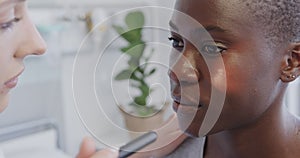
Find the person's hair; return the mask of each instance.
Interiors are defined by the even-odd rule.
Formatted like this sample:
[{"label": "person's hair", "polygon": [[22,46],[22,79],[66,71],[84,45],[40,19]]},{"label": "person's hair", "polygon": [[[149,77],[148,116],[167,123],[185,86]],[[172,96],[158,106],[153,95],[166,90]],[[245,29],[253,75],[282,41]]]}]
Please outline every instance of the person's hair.
[{"label": "person's hair", "polygon": [[265,37],[271,42],[270,44],[274,45],[274,46],[286,41],[287,42],[300,42],[300,0],[243,0],[243,1],[249,9],[252,15],[254,15],[253,19],[257,20],[259,26],[264,28]]}]

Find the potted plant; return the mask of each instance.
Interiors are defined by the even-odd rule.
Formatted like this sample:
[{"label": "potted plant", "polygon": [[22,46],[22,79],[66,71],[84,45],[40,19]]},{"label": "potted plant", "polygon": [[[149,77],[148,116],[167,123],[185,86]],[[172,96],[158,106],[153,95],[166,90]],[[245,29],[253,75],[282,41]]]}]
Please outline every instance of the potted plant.
[{"label": "potted plant", "polygon": [[[127,46],[120,48],[121,52],[125,54],[128,58],[127,66],[116,75],[114,79],[118,81],[129,80],[131,86],[139,91],[139,95],[133,97],[133,99],[129,106],[132,106],[134,110],[132,114],[122,108],[121,107],[121,111],[125,116],[126,125],[129,126],[128,123],[139,124],[137,125],[141,128],[142,124],[146,125],[148,127],[141,129],[131,129],[129,130],[136,131],[150,130],[160,125],[163,121],[163,113],[159,114],[161,112],[165,109],[157,109],[155,105],[147,105],[147,101],[150,95],[154,90],[149,87],[148,79],[155,74],[157,68],[150,67],[148,63],[149,59],[153,56],[154,49],[151,49],[151,51],[145,52],[147,45],[143,38],[143,30],[145,19],[143,12],[139,11],[133,11],[135,12],[130,12],[126,15],[125,20],[126,26],[113,25],[114,30],[127,42]],[[146,119],[151,119],[154,121],[154,125],[150,125],[150,123],[145,124],[140,121],[146,121]],[[162,115],[162,116],[153,116],[156,115]],[[154,118],[159,117],[161,118]]]}]

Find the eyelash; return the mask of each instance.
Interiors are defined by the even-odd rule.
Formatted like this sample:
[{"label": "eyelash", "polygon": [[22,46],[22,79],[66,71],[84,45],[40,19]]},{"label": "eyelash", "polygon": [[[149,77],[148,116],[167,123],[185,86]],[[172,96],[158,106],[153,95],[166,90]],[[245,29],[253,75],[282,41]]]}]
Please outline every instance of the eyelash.
[{"label": "eyelash", "polygon": [[[212,55],[216,55],[217,53],[221,54],[225,52],[228,49],[222,46],[218,46],[217,44],[205,44],[202,48],[201,46],[201,51],[206,53],[207,54]],[[172,44],[173,48],[174,48],[179,51],[180,51],[184,48],[184,44],[182,40],[180,40],[175,37],[169,37],[168,39],[173,42]]]},{"label": "eyelash", "polygon": [[8,22],[0,24],[0,26],[1,30],[6,31],[9,29],[12,29],[14,25],[14,23],[16,23],[20,21],[22,19],[20,18],[15,17],[13,20],[11,20]]},{"label": "eyelash", "polygon": [[178,39],[174,37],[170,37],[168,38],[172,43],[173,48],[177,49],[178,50],[182,50],[184,46],[184,42],[183,41]]}]

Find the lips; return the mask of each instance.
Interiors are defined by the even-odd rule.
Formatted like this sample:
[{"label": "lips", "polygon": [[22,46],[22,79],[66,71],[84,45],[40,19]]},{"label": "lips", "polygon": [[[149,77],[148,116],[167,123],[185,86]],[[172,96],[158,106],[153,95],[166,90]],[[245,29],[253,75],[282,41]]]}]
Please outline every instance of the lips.
[{"label": "lips", "polygon": [[17,76],[16,78],[14,78],[4,83],[6,84],[4,84],[7,88],[11,88],[9,89],[14,88],[17,84],[18,80]]},{"label": "lips", "polygon": [[[202,107],[203,107],[200,101],[200,96],[197,92],[191,91],[188,92],[187,90],[182,93],[180,92],[182,91],[173,90],[172,93],[172,98],[174,102],[173,103],[173,109],[176,113],[179,107],[189,107],[193,109],[198,109]],[[187,88],[182,88],[185,89]],[[177,93],[178,92],[180,93]]]},{"label": "lips", "polygon": [[178,84],[172,84],[171,86],[172,98],[174,101],[174,102],[183,106],[189,106],[198,108],[202,106],[202,105],[200,102],[200,92],[199,87],[196,83],[196,85],[187,85],[181,86]]},{"label": "lips", "polygon": [[14,88],[14,86],[15,88],[18,82],[18,77],[22,74],[23,70],[22,71],[10,79],[4,83],[5,87],[9,88],[10,89]]},{"label": "lips", "polygon": [[173,97],[173,102],[174,100],[173,105],[174,112],[175,111],[177,111],[179,106],[184,106],[188,107],[199,108],[203,107],[201,103],[192,103],[192,101],[186,101],[184,102],[179,99],[175,99],[179,97]]}]

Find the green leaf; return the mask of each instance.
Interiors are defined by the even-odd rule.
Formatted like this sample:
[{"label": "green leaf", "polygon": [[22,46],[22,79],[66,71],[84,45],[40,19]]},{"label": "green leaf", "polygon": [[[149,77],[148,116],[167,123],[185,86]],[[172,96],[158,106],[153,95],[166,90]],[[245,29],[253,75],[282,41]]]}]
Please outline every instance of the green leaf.
[{"label": "green leaf", "polygon": [[146,105],[146,98],[142,96],[138,96],[140,97],[135,97],[134,99],[134,103],[137,105],[143,106]]},{"label": "green leaf", "polygon": [[156,69],[154,67],[148,74],[147,76],[149,76],[155,73],[156,71]]},{"label": "green leaf", "polygon": [[148,85],[144,83],[145,84],[140,85],[139,87],[142,93],[142,96],[146,98],[148,97],[150,93],[150,89]]},{"label": "green leaf", "polygon": [[130,79],[131,76],[133,72],[130,70],[126,70],[128,69],[121,71],[115,78],[115,80],[123,80]]},{"label": "green leaf", "polygon": [[125,30],[123,27],[115,25],[112,25],[113,29],[122,37],[127,41],[130,43],[135,43],[133,42],[141,41],[142,33],[142,29],[140,28],[133,29],[129,29]]},{"label": "green leaf", "polygon": [[127,46],[122,48],[121,47],[121,51],[126,53],[126,52],[135,47],[139,45],[145,45],[145,43],[141,41],[137,41],[139,42],[131,43]]},{"label": "green leaf", "polygon": [[[134,73],[130,76],[130,79],[137,81],[141,81],[140,80]],[[137,88],[139,87],[137,86],[132,86]]]},{"label": "green leaf", "polygon": [[129,69],[133,71],[134,71],[138,68],[139,64],[139,59],[137,58],[131,57],[128,62],[128,64],[130,68]]},{"label": "green leaf", "polygon": [[120,26],[112,25],[113,29],[120,35],[124,33],[125,32],[124,28],[123,28]]},{"label": "green leaf", "polygon": [[141,29],[132,29],[134,30],[125,31],[121,34],[120,35],[126,40],[130,43],[135,43],[141,41],[142,35]]},{"label": "green leaf", "polygon": [[134,58],[139,59],[140,59],[144,52],[145,46],[144,44],[138,44],[140,45],[135,45],[131,47],[132,48],[125,52],[125,53]]},{"label": "green leaf", "polygon": [[135,12],[128,13],[125,19],[125,21],[127,25],[130,30],[132,29],[141,28],[144,26],[145,21],[143,12],[139,11],[135,11]]}]

